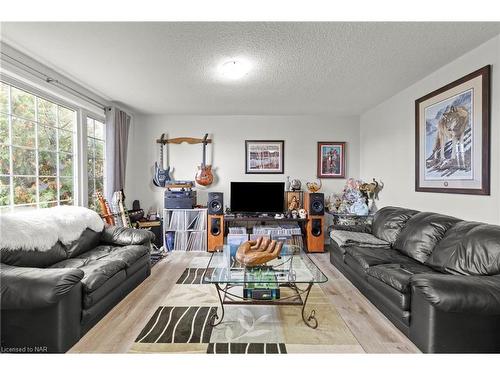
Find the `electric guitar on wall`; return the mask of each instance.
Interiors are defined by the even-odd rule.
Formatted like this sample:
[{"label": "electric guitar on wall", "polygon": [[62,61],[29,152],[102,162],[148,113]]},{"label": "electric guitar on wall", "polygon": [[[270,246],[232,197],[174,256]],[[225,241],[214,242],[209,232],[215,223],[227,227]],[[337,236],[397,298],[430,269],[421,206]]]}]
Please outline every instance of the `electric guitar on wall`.
[{"label": "electric guitar on wall", "polygon": [[196,174],[195,178],[196,182],[200,185],[205,186],[211,185],[213,181],[212,166],[210,165],[206,165],[206,149],[208,133],[207,135],[206,133],[203,139],[203,155],[202,164],[198,167],[198,171]]},{"label": "electric guitar on wall", "polygon": [[167,181],[171,181],[170,174],[170,166],[164,169],[163,160],[163,150],[164,146],[163,142],[165,138],[165,134],[163,132],[160,139],[160,161],[155,163],[154,168],[154,172],[153,181],[154,185],[160,187],[164,187]]}]

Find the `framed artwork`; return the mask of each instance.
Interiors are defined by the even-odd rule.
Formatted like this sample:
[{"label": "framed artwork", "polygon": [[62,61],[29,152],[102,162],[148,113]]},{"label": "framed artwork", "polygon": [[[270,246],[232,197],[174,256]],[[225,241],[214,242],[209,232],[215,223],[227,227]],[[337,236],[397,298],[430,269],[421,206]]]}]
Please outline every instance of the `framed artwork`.
[{"label": "framed artwork", "polygon": [[490,64],[415,101],[415,190],[421,192],[429,192],[486,195],[490,195]]},{"label": "framed artwork", "polygon": [[245,142],[245,174],[284,174],[284,140],[273,141],[247,140]]},{"label": "framed artwork", "polygon": [[317,147],[317,178],[345,178],[345,167],[346,163],[345,158],[345,152],[346,142],[318,142]]}]

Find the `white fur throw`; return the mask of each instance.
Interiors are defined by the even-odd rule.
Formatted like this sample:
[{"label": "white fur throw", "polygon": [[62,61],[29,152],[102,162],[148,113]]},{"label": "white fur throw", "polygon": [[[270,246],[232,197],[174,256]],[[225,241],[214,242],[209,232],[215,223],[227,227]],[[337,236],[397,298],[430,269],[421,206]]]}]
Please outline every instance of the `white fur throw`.
[{"label": "white fur throw", "polygon": [[96,212],[84,207],[72,206],[59,206],[57,207],[34,210],[13,212],[0,215],[0,248],[47,251],[59,241],[66,245],[79,238],[83,231],[87,228],[100,233],[104,227],[104,223],[100,217]]}]

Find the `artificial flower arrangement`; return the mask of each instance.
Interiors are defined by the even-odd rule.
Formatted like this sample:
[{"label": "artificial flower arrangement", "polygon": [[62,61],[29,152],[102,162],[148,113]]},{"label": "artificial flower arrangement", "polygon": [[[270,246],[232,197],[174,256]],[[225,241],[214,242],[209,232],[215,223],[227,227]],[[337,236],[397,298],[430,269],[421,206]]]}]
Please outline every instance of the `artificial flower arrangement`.
[{"label": "artificial flower arrangement", "polygon": [[347,181],[342,193],[338,194],[332,194],[329,201],[328,206],[329,211],[333,213],[344,214],[349,214],[361,216],[367,215],[369,214],[368,197],[365,191],[360,188],[365,184],[362,180],[350,178]]}]

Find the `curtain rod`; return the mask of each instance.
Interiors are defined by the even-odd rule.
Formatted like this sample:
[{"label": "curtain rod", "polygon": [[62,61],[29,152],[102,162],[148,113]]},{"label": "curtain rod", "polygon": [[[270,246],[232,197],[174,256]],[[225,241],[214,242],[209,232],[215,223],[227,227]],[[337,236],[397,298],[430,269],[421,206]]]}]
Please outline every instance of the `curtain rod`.
[{"label": "curtain rod", "polygon": [[99,107],[106,111],[110,109],[110,107],[88,96],[61,82],[56,79],[51,77],[44,73],[9,55],[4,52],[1,52],[2,55],[14,61],[21,66],[20,68],[25,71],[31,74],[37,76],[33,72],[37,73],[44,81],[48,83],[61,88],[66,91],[74,94],[80,98]]}]

